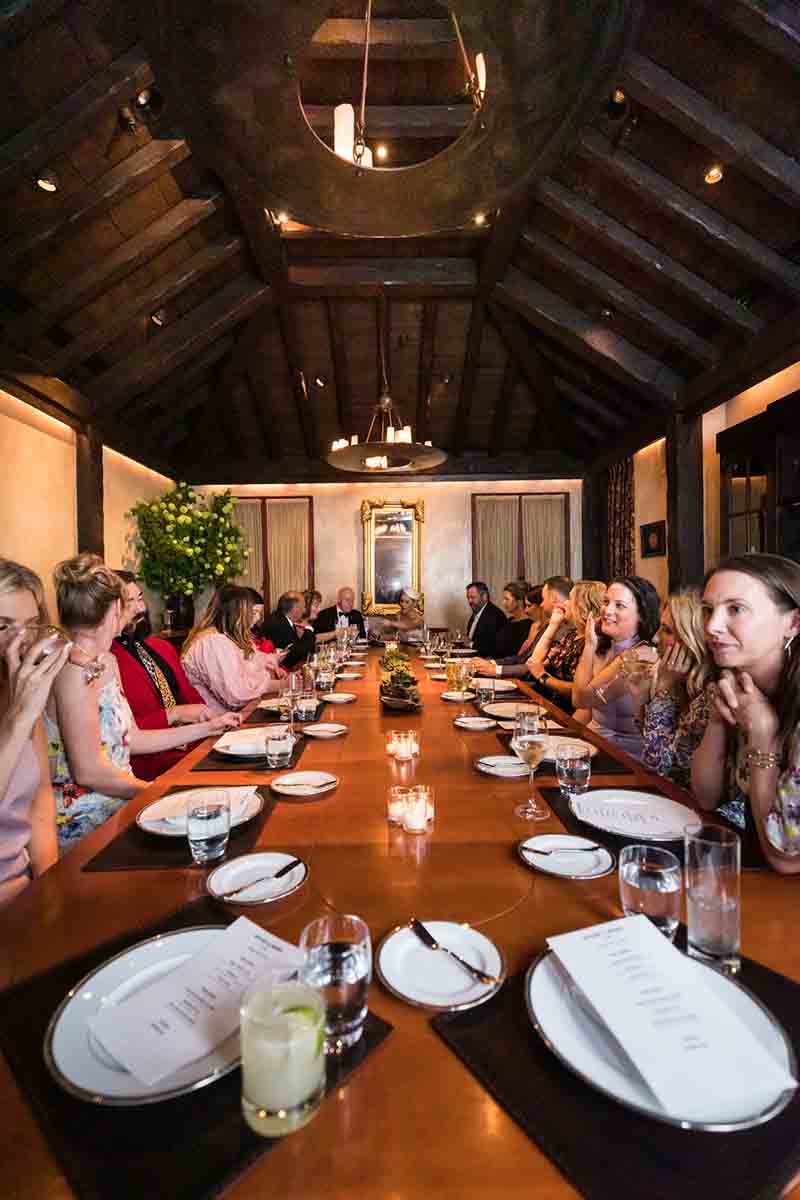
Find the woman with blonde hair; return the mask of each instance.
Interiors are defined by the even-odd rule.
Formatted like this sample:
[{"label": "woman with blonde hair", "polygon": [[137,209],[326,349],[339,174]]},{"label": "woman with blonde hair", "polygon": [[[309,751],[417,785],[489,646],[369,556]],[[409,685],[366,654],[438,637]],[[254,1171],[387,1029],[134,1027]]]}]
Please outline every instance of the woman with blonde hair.
[{"label": "woman with blonde hair", "polygon": [[104,822],[148,785],[131,771],[131,754],[152,754],[202,739],[238,723],[238,718],[230,714],[175,728],[139,730],[121,686],[117,662],[111,650],[112,642],[128,621],[124,582],[95,555],[84,553],[58,564],[54,572],[60,622],[74,643],[66,664],[56,680],[44,715],[52,784],[56,800],[59,844],[63,852]]},{"label": "woman with blonde hair", "polygon": [[251,701],[279,689],[280,657],[277,653],[266,654],[256,650],[251,636],[252,602],[247,588],[225,584],[213,594],[205,612],[191,632],[183,648],[182,658],[187,677],[212,711],[239,710]]},{"label": "woman with blonde hair", "polygon": [[60,639],[48,626],[42,586],[39,577],[23,565],[0,558],[0,908],[25,889],[33,876],[39,876],[58,859],[54,800],[49,777],[46,737],[40,718],[51,689],[70,652],[70,644]]},{"label": "woman with blonde hair", "polygon": [[[568,710],[572,708],[571,700],[572,686],[575,670],[583,652],[586,623],[589,617],[598,618],[605,602],[606,586],[602,581],[579,580],[572,587],[566,604],[555,604],[547,625],[542,632],[526,665],[530,674],[537,681],[537,688],[556,703]],[[559,641],[553,641],[565,621],[572,621],[572,626]]]}]

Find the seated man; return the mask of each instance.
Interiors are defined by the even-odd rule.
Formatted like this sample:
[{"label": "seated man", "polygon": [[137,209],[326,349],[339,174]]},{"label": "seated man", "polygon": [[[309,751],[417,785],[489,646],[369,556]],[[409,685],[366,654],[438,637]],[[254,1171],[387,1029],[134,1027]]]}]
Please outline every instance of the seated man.
[{"label": "seated man", "polygon": [[[489,656],[483,656],[476,661],[476,669],[486,674],[521,678],[529,676],[527,662],[546,628],[556,605],[566,606],[573,585],[572,580],[565,577],[551,577],[542,584],[541,606],[542,619],[532,637],[525,642],[517,655],[495,660]],[[574,627],[572,621],[563,621],[553,639],[554,644],[560,642]]]},{"label": "seated man", "polygon": [[287,653],[282,662],[282,667],[289,670],[294,666],[302,662],[315,650],[315,634],[301,623],[304,610],[304,598],[301,592],[291,591],[283,594],[279,599],[275,612],[263,622],[261,628],[262,636],[269,639],[277,649],[286,649]]},{"label": "seated man", "polygon": [[365,638],[366,634],[362,613],[354,607],[355,601],[355,593],[352,587],[346,586],[338,589],[336,604],[320,611],[314,622],[314,629],[317,634],[329,633],[340,626],[357,625],[359,630],[359,638]]},{"label": "seated man", "polygon": [[494,656],[497,633],[507,622],[506,616],[500,608],[491,601],[488,587],[484,582],[475,580],[469,583],[466,589],[466,598],[471,610],[471,616],[466,629],[466,634],[477,654],[483,658]]}]

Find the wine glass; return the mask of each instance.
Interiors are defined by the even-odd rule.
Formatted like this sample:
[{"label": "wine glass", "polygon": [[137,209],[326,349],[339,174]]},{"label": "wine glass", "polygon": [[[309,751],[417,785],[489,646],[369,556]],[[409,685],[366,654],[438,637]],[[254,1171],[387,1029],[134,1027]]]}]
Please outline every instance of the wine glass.
[{"label": "wine glass", "polygon": [[[512,736],[511,747],[515,753],[529,768],[529,780],[531,794],[525,803],[514,808],[515,816],[525,820],[538,821],[549,819],[552,812],[538,794],[534,793],[536,769],[544,757],[547,746],[545,737],[538,732],[538,718],[537,720],[537,732],[518,732],[516,726]],[[533,714],[519,714],[519,716],[530,716]]]},{"label": "wine glass", "polygon": [[466,708],[467,700],[467,696],[470,685],[472,674],[472,665],[470,660],[463,661],[458,664],[457,677],[458,690],[461,692],[461,709],[458,714],[458,720],[471,715]]}]

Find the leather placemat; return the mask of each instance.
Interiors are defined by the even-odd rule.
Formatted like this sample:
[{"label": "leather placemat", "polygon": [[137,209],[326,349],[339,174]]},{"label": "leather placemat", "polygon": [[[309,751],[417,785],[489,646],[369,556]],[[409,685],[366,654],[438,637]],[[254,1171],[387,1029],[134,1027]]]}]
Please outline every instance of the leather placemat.
[{"label": "leather placemat", "polygon": [[[121,833],[83,866],[82,870],[88,872],[151,869],[208,869],[193,862],[186,837],[168,837],[147,833],[134,823]],[[262,830],[276,806],[277,798],[265,788],[261,790],[262,810],[249,821],[232,828],[225,856],[226,861],[252,851],[257,844]],[[170,789],[165,795],[187,790],[182,787]]]},{"label": "leather placemat", "polygon": [[271,774],[275,772],[291,770],[297,765],[307,745],[307,739],[301,736],[296,740],[290,761],[287,767],[271,768],[267,766],[266,759],[236,759],[223,755],[212,749],[207,755],[196,763],[191,769],[191,773],[226,772],[256,772],[260,774]]},{"label": "leather placemat", "polygon": [[[245,726],[260,726],[279,723],[279,714],[275,711],[268,710],[257,706],[250,715],[241,724]],[[320,720],[327,701],[319,698],[315,714],[307,720],[302,720],[296,715],[294,724],[306,724],[316,722]]]},{"label": "leather placemat", "polygon": [[[258,1138],[245,1124],[240,1114],[240,1073],[238,1069],[214,1083],[177,1099],[140,1107],[105,1108],[71,1097],[50,1077],[41,1051],[49,1020],[69,989],[88,973],[124,949],[157,934],[204,924],[227,925],[233,919],[208,900],[199,900],[154,925],[133,931],[18,985],[1,994],[0,1046],[22,1091],[43,1130],[52,1151],[80,1200],[118,1200],[122,1197],[180,1200],[209,1200],[220,1195],[248,1167],[275,1145],[275,1139]],[[328,1091],[337,1090],[391,1031],[392,1026],[369,1012],[361,1041],[341,1062],[328,1062]]]},{"label": "leather placemat", "polygon": [[[619,762],[605,751],[598,748],[597,752],[591,759],[591,770],[593,774],[633,775],[633,769]],[[537,768],[536,775],[537,782],[547,779],[552,780],[556,779],[556,767],[554,762],[548,761],[542,761]],[[568,730],[557,730],[547,729],[548,737],[568,739],[581,736]],[[513,734],[502,730],[497,733],[497,737],[507,751]]]},{"label": "leather placemat", "polygon": [[[730,1200],[776,1200],[800,1167],[800,1088],[782,1114],[756,1129],[723,1134],[679,1130],[635,1113],[596,1091],[563,1066],[534,1031],[527,1014],[523,973],[509,979],[497,995],[481,1006],[463,1013],[438,1015],[431,1023],[438,1034],[569,1181],[587,1200],[708,1200],[709,1195]],[[798,1054],[800,1050],[800,985],[744,958],[740,979],[781,1021]]]}]

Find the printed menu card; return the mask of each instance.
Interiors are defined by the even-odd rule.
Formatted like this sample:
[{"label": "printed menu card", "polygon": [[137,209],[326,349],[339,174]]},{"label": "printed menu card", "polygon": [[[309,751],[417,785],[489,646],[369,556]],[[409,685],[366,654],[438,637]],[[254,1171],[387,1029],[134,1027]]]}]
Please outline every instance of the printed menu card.
[{"label": "printed menu card", "polygon": [[772,1096],[798,1084],[785,1068],[775,1060],[722,998],[705,982],[705,969],[684,956],[641,914],[550,938],[547,942],[593,1010],[620,1045],[667,1114],[684,1119],[698,1119],[741,1098],[757,1109],[762,1094],[765,1105]]},{"label": "printed menu card", "polygon": [[118,1005],[106,1005],[88,1024],[103,1047],[143,1084],[152,1086],[186,1064],[206,1055],[238,1028],[240,999],[249,985],[272,968],[296,968],[303,959],[299,948],[273,935],[242,916],[224,930],[210,937],[207,946],[167,975]]}]

